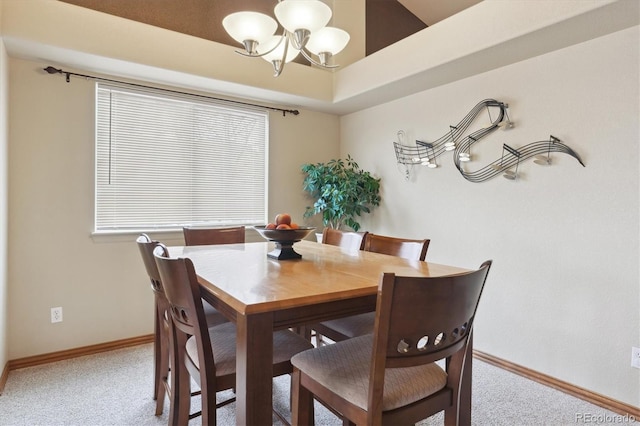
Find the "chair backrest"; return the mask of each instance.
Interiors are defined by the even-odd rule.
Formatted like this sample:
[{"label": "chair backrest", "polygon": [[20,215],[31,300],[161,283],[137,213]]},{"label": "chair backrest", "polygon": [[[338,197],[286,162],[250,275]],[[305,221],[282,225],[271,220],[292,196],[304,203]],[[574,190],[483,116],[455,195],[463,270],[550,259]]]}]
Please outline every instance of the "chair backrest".
[{"label": "chair backrest", "polygon": [[[492,261],[483,262],[478,270],[460,274],[438,277],[411,277],[397,276],[392,273],[384,273],[379,283],[374,334],[374,351],[369,392],[369,407],[380,407],[384,382],[384,368],[399,368],[427,364],[460,353],[465,354],[475,315]],[[464,356],[455,358],[459,365],[453,366],[459,371],[463,370]]]},{"label": "chair backrest", "polygon": [[154,250],[160,243],[151,239],[148,235],[143,233],[137,238],[136,242],[138,247],[148,276],[150,280],[152,289],[156,295],[160,295],[164,298],[164,291],[158,270],[153,252]]},{"label": "chair backrest", "polygon": [[[200,386],[215,388],[216,374],[215,361],[201,298],[199,285],[192,261],[187,258],[170,258],[167,248],[162,243],[153,251],[168,302],[171,317],[172,345],[175,353],[174,357],[182,364],[186,356],[186,343],[190,336],[195,336],[200,369]],[[208,416],[215,416],[215,411]]]},{"label": "chair backrest", "polygon": [[362,233],[342,231],[331,228],[326,228],[323,230],[322,243],[337,246],[351,250],[362,250],[367,232]]},{"label": "chair backrest", "polygon": [[177,328],[188,335],[196,335],[207,329],[205,316],[194,266],[191,260],[187,258],[171,258],[166,247],[162,244],[158,244],[154,251],[154,257],[169,305],[172,318]]},{"label": "chair backrest", "polygon": [[426,255],[430,241],[429,239],[420,240],[414,239],[408,239],[385,236],[368,233],[364,239],[363,246],[363,251],[368,251],[396,256],[412,260],[416,260],[425,261]]},{"label": "chair backrest", "polygon": [[245,241],[245,226],[238,226],[237,227],[211,228],[183,227],[183,233],[186,246],[223,244],[244,243]]}]

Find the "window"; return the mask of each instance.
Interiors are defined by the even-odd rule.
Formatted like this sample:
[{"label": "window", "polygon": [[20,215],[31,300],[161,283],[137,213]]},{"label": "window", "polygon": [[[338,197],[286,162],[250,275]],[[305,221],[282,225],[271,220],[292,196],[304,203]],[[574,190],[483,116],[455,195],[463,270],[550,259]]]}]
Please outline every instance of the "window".
[{"label": "window", "polygon": [[231,106],[202,97],[127,88],[97,84],[96,186],[95,232],[178,229],[185,225],[206,225],[257,224],[266,222],[268,112],[256,108]]}]

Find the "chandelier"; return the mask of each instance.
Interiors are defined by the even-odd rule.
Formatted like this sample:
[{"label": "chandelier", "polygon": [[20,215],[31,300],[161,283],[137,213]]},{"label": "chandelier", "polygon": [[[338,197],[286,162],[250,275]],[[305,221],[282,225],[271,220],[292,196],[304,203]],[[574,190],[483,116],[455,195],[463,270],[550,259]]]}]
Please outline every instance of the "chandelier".
[{"label": "chandelier", "polygon": [[[243,11],[230,14],[224,18],[222,24],[229,35],[244,46],[245,50],[236,52],[249,57],[260,57],[272,64],[274,68],[274,77],[278,77],[282,72],[285,63],[292,61],[300,54],[312,64],[325,69],[337,68],[338,65],[329,65],[330,58],[344,49],[350,38],[347,32],[338,28],[326,26],[333,15],[331,8],[320,0],[280,0],[273,10],[278,22],[266,14],[250,11]],[[282,34],[276,35],[278,24],[284,28]]]}]

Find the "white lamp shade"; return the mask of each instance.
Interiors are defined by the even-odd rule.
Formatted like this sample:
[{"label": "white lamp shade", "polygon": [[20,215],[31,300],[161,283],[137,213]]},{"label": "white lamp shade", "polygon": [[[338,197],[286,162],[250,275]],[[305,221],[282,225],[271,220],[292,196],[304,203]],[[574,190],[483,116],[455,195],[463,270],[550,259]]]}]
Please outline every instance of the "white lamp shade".
[{"label": "white lamp shade", "polygon": [[326,27],[312,33],[306,45],[307,50],[317,55],[324,51],[334,55],[343,50],[351,38],[348,33],[341,29],[333,27]]},{"label": "white lamp shade", "polygon": [[305,29],[313,33],[326,25],[331,18],[332,14],[331,8],[320,0],[284,0],[275,5],[274,12],[276,17],[283,27],[290,32],[294,32],[300,29]]},{"label": "white lamp shade", "polygon": [[248,11],[243,11],[230,14],[224,18],[222,23],[224,28],[232,38],[242,44],[247,40],[257,41],[260,45],[267,40],[274,34],[277,29],[277,22],[269,16],[261,13]]},{"label": "white lamp shade", "polygon": [[[289,43],[286,59],[285,57],[284,62],[286,63],[292,61],[299,54],[299,50],[295,49],[289,40],[285,38],[276,49],[271,52],[261,57],[269,62],[282,59],[285,43]],[[279,43],[283,36],[273,36],[258,47],[258,53],[263,53],[268,51],[272,49]]]}]

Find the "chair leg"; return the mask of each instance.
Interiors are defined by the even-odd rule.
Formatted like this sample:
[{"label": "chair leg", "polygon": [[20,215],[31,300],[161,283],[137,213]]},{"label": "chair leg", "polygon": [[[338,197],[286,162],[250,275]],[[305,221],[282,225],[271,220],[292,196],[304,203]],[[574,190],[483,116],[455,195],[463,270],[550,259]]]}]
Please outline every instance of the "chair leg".
[{"label": "chair leg", "polygon": [[161,332],[160,363],[160,378],[157,390],[156,409],[155,414],[159,417],[163,412],[166,393],[169,392],[169,387],[168,383],[170,367],[170,353],[169,340],[166,329]]},{"label": "chair leg", "polygon": [[312,329],[308,326],[302,326],[301,329],[301,333],[300,333],[305,339],[306,340],[311,341],[312,337]]},{"label": "chair leg", "polygon": [[165,396],[167,392],[167,383],[170,367],[170,360],[169,356],[170,348],[168,332],[167,326],[164,319],[164,313],[157,311],[156,320],[159,335],[155,338],[160,341],[154,345],[158,346],[155,348],[156,352],[156,406],[155,415],[158,416],[162,414],[164,408]]},{"label": "chair leg", "polygon": [[472,364],[473,357],[472,352],[472,341],[473,335],[470,335],[467,345],[449,358],[447,362],[448,385],[454,388],[452,406],[445,410],[444,416],[445,426],[454,426],[471,424],[471,420]]},{"label": "chair leg", "polygon": [[201,393],[202,417],[202,425],[217,425],[217,411],[215,379],[215,372],[212,368],[208,368],[208,371],[200,370]]},{"label": "chair leg", "polygon": [[298,369],[294,369],[292,376],[292,395],[291,422],[292,426],[305,425],[314,425],[314,416],[313,397],[311,393],[301,385],[301,373]]},{"label": "chair leg", "polygon": [[447,426],[457,426],[458,424],[457,413],[457,406],[453,407],[451,407],[447,409],[445,409],[444,414],[444,425]]},{"label": "chair leg", "polygon": [[[180,342],[174,342],[177,338],[176,334],[172,333],[170,338],[171,346],[171,378],[170,407],[169,424],[173,426],[183,426],[188,424],[190,412],[190,405],[191,395],[190,384],[191,378],[184,361],[184,349],[187,339],[183,337]],[[182,351],[178,348],[183,347]]]},{"label": "chair leg", "polygon": [[158,313],[158,309],[157,304],[155,308],[154,329],[154,388],[153,399],[156,400],[161,390],[160,388],[161,378],[161,366],[160,362],[161,354],[161,338],[160,334],[161,330],[160,327],[162,326],[159,322]]}]

